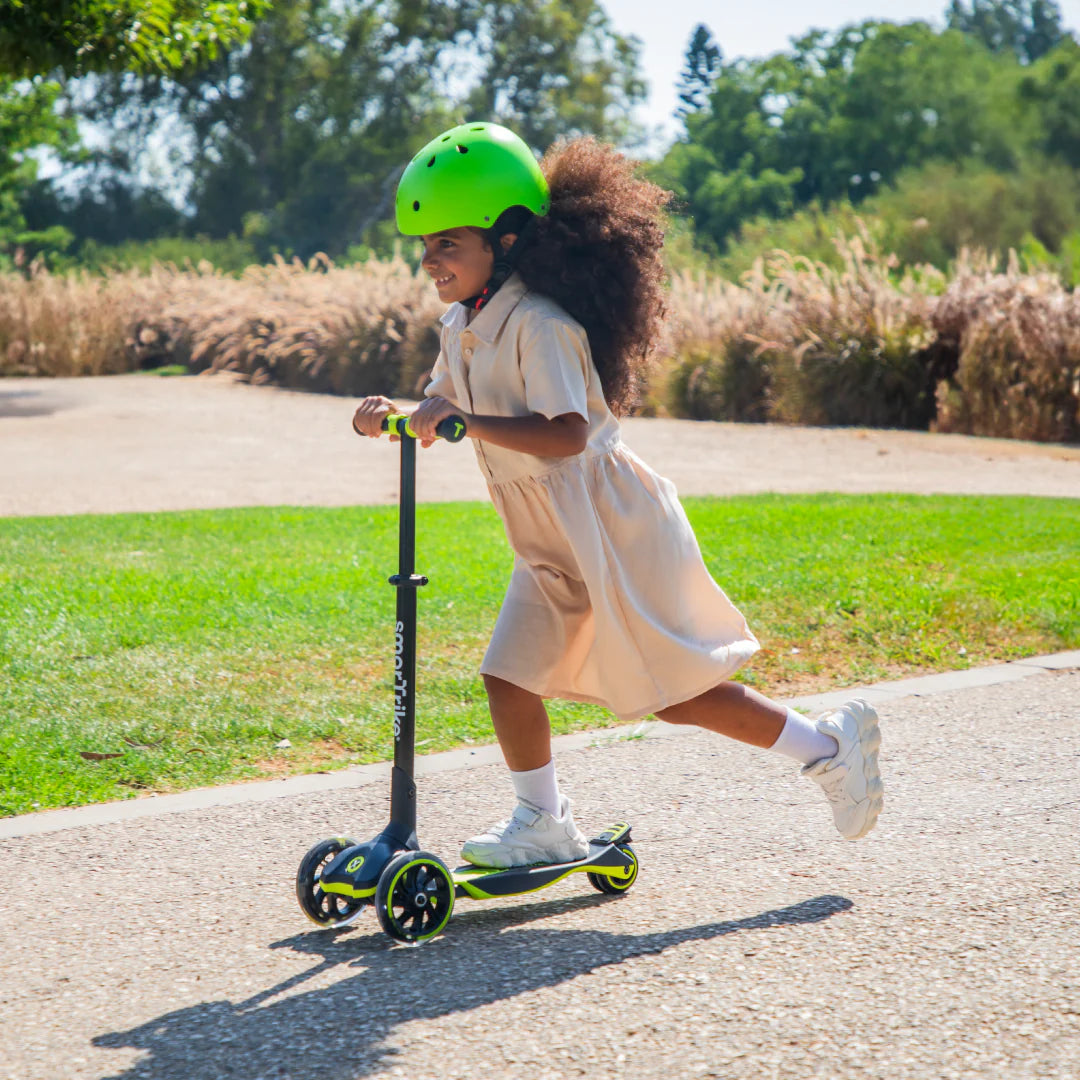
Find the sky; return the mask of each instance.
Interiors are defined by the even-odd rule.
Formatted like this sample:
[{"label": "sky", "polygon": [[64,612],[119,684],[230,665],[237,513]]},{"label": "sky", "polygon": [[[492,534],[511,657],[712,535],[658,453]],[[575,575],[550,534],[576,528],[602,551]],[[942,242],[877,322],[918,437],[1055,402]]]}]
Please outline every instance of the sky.
[{"label": "sky", "polygon": [[[787,48],[790,40],[815,27],[830,30],[869,19],[903,22],[921,19],[943,26],[948,0],[814,0],[760,0],[740,3],[724,0],[600,0],[617,32],[636,35],[642,42],[641,63],[643,74],[650,85],[648,104],[638,111],[639,119],[651,130],[661,127],[669,139],[677,130],[672,115],[677,104],[675,86],[693,28],[701,21],[709,27],[725,58],[765,56]],[[1080,31],[1080,0],[1057,0],[1067,27]]]}]

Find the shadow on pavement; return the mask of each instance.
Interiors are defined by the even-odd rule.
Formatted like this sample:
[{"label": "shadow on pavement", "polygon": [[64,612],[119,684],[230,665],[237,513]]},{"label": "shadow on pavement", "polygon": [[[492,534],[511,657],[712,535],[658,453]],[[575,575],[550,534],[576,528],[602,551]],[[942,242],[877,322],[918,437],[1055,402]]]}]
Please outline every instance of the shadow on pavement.
[{"label": "shadow on pavement", "polygon": [[18,418],[51,415],[65,407],[57,398],[46,398],[38,391],[21,390],[11,391],[0,391],[0,418]]},{"label": "shadow on pavement", "polygon": [[[436,1019],[572,980],[577,976],[687,943],[780,926],[819,922],[854,907],[846,897],[825,894],[788,907],[737,920],[720,921],[656,933],[630,934],[578,929],[518,928],[524,922],[614,902],[619,898],[589,897],[475,911],[456,917],[448,934],[418,949],[396,947],[380,932],[357,936],[355,927],[345,931],[312,931],[270,945],[322,957],[320,965],[241,1002],[215,1001],[175,1011],[131,1030],[96,1036],[94,1046],[143,1049],[149,1056],[110,1080],[190,1080],[225,1077],[243,1080],[307,1080],[322,1073],[340,1080],[355,1080],[392,1065],[399,1050],[386,1042],[396,1027],[418,1019]],[[357,972],[320,989],[292,993],[298,986],[343,965]]]}]

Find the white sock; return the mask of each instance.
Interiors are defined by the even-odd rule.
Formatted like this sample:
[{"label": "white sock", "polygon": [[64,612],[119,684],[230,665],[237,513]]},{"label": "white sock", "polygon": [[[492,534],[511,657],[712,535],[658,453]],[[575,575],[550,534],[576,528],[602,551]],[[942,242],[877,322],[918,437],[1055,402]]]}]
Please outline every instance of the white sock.
[{"label": "white sock", "polygon": [[558,818],[560,803],[560,796],[553,759],[546,764],[536,769],[524,771],[510,771],[515,792],[519,800],[524,800]]},{"label": "white sock", "polygon": [[839,749],[839,745],[835,739],[819,731],[814,720],[788,708],[786,722],[779,737],[770,749],[808,765],[823,759],[835,756]]}]

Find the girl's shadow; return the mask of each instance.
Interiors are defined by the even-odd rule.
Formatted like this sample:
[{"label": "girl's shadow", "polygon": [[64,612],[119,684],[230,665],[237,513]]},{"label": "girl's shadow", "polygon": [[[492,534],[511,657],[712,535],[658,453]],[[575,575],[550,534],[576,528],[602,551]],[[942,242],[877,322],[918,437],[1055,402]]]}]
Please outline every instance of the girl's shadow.
[{"label": "girl's shadow", "polygon": [[[113,1080],[271,1080],[306,1080],[326,1072],[342,1080],[356,1080],[386,1067],[397,1052],[386,1040],[397,1026],[419,1019],[434,1019],[554,985],[639,956],[658,954],[673,946],[778,926],[819,922],[853,907],[852,902],[841,896],[825,895],[744,919],[715,922],[657,933],[623,934],[599,930],[516,928],[524,921],[603,904],[618,898],[584,897],[469,912],[455,919],[448,934],[418,949],[394,948],[382,933],[357,936],[355,931],[312,931],[270,945],[322,956],[322,964],[241,1002],[215,1001],[172,1012],[131,1030],[98,1036],[92,1041],[97,1047],[135,1047],[149,1055]],[[291,992],[304,983],[342,965],[359,969],[356,974],[314,991]]]}]

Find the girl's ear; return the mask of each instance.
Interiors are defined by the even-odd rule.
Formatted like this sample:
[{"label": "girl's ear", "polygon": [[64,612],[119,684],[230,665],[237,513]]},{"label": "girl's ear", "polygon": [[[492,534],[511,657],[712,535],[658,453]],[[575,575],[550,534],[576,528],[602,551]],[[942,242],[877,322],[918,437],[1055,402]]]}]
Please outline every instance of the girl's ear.
[{"label": "girl's ear", "polygon": [[500,242],[503,252],[508,252],[517,239],[517,233],[507,233],[500,237]]}]

